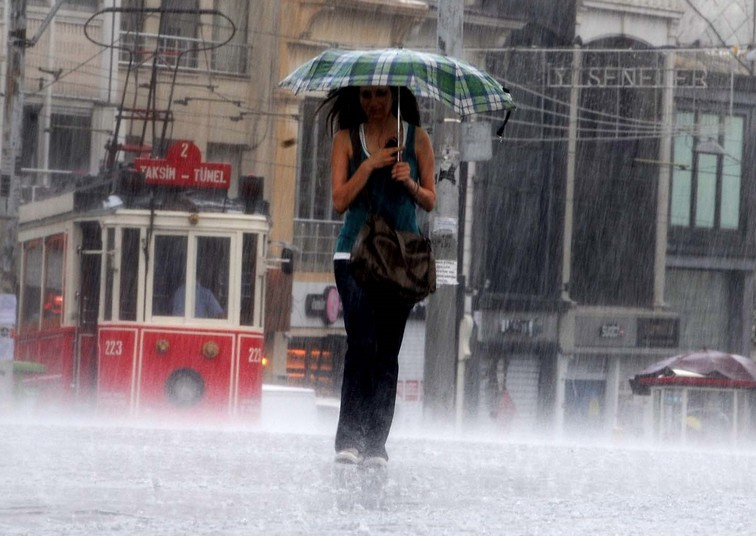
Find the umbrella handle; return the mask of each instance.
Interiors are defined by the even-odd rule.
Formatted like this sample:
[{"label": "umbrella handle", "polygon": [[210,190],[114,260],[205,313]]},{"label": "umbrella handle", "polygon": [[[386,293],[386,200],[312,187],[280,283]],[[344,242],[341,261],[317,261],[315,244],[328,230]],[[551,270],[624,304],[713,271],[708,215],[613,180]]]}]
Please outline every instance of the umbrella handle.
[{"label": "umbrella handle", "polygon": [[[402,147],[401,138],[401,121],[400,104],[401,86],[397,86],[397,146],[401,148]],[[401,156],[402,150],[400,149],[397,153],[397,162],[401,162],[403,157]]]}]

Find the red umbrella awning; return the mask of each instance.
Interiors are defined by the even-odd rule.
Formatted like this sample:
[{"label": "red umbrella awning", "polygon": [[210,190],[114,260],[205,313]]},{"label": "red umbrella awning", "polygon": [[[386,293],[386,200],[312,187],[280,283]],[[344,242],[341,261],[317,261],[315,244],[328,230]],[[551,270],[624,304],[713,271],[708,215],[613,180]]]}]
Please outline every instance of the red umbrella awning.
[{"label": "red umbrella awning", "polygon": [[736,388],[743,389],[756,389],[756,362],[747,357],[713,350],[704,349],[675,356],[656,363],[637,374],[630,382],[631,388],[635,394],[649,394],[649,387],[656,385],[679,385],[705,387]]}]

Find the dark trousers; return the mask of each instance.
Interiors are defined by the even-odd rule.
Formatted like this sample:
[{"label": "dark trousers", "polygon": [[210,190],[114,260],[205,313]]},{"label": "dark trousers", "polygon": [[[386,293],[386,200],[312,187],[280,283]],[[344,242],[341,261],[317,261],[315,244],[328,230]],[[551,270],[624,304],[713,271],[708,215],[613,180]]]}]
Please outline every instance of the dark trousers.
[{"label": "dark trousers", "polygon": [[366,456],[380,456],[388,458],[385,446],[393,419],[395,403],[398,371],[398,358],[406,323],[413,305],[404,303],[391,296],[369,296],[356,282],[350,273],[348,260],[335,260],[334,265],[335,278],[343,308],[347,342],[339,419],[335,442],[336,451],[348,448],[356,448]]}]

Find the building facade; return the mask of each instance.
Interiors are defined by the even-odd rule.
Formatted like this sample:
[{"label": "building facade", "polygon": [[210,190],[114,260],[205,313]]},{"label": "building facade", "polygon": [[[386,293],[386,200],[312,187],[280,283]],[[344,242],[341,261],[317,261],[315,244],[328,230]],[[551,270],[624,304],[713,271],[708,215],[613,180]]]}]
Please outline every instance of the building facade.
[{"label": "building facade", "polygon": [[497,236],[480,248],[484,262],[475,284],[480,290],[476,308],[479,314],[478,349],[481,399],[468,403],[482,414],[498,415],[504,398],[511,414],[505,421],[525,429],[542,428],[567,433],[639,432],[648,412],[647,399],[631,394],[627,379],[651,363],[686,350],[707,347],[751,355],[753,251],[753,66],[744,63],[733,43],[700,43],[692,50],[679,40],[681,22],[691,10],[683,1],[576,1],[572,16],[555,17],[545,4],[542,17],[514,34],[509,47],[493,54],[491,69],[508,79],[523,108],[506,136],[512,143],[481,168],[481,189],[488,200],[481,232]]}]

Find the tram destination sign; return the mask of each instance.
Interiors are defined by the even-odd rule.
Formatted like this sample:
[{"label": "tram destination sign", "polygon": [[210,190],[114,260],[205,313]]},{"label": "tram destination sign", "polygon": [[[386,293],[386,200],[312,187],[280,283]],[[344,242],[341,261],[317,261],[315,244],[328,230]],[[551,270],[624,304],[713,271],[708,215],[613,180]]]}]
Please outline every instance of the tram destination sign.
[{"label": "tram destination sign", "polygon": [[146,184],[178,187],[228,189],[230,185],[231,173],[231,165],[227,163],[202,162],[200,149],[193,143],[189,141],[180,141],[169,147],[165,159],[138,158],[134,162],[136,169],[144,175]]}]

